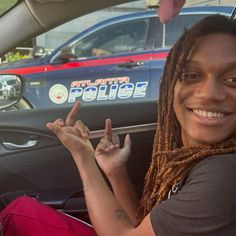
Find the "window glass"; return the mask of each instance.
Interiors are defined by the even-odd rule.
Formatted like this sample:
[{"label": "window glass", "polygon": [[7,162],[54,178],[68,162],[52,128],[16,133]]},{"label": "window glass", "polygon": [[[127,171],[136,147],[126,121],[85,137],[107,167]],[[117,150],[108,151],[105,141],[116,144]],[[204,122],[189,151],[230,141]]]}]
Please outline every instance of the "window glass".
[{"label": "window glass", "polygon": [[126,53],[135,52],[141,51],[145,49],[145,44],[147,37],[148,33],[149,19],[142,19],[140,20],[136,20],[118,24],[99,30],[80,41],[75,45],[75,52],[78,58],[84,57],[95,56],[102,56],[109,55]]},{"label": "window glass", "polygon": [[154,41],[155,39],[155,48],[161,48],[163,45],[163,25],[160,21],[158,17],[155,17],[155,28],[150,31],[155,32],[154,35],[151,37]]},{"label": "window glass", "polygon": [[163,46],[172,46],[177,40],[184,32],[184,30],[188,29],[189,28],[198,21],[203,18],[207,16],[208,15],[199,14],[195,14],[197,15],[184,15],[177,17],[165,25],[165,45]]},{"label": "window glass", "polygon": [[17,3],[17,0],[1,0],[0,3],[0,16],[2,15]]}]

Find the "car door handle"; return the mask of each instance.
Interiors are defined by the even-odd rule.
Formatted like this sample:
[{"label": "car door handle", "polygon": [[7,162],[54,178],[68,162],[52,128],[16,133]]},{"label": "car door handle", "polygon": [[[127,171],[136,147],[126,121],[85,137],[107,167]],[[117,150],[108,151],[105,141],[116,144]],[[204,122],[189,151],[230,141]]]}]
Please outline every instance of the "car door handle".
[{"label": "car door handle", "polygon": [[143,61],[139,61],[133,62],[135,61],[129,61],[131,62],[122,63],[117,65],[118,67],[125,68],[130,68],[144,65],[144,62]]},{"label": "car door handle", "polygon": [[2,143],[5,148],[9,150],[17,150],[22,149],[31,148],[36,146],[38,142],[38,140],[28,140],[26,143],[22,144],[17,144],[9,142],[4,142]]}]

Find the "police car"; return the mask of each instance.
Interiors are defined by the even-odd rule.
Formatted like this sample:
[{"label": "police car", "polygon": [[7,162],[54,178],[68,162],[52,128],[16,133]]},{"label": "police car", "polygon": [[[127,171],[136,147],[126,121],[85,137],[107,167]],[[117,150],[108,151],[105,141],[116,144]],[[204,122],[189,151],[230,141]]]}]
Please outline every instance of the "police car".
[{"label": "police car", "polygon": [[99,103],[136,102],[150,100],[156,100],[158,93],[158,80],[161,76],[164,64],[170,48],[181,35],[183,31],[205,16],[213,14],[220,14],[229,15],[232,11],[232,7],[224,7],[201,7],[187,8],[183,9],[180,15],[166,24],[162,25],[156,15],[156,11],[152,10],[124,15],[107,20],[92,27],[80,33],[57,49],[50,54],[42,58],[24,60],[12,63],[8,63],[0,65],[0,72],[8,74],[19,74],[23,76],[26,82],[24,94],[25,100],[29,102],[32,107],[51,107],[61,105],[70,105],[79,99],[82,103]]}]

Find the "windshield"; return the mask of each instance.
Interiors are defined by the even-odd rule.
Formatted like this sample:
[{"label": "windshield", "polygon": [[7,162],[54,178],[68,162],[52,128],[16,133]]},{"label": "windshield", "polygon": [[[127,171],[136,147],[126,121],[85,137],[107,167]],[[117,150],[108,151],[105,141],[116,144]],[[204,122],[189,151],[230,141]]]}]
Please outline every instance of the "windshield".
[{"label": "windshield", "polygon": [[18,1],[19,0],[1,0],[0,3],[0,16],[2,15],[15,5]]}]

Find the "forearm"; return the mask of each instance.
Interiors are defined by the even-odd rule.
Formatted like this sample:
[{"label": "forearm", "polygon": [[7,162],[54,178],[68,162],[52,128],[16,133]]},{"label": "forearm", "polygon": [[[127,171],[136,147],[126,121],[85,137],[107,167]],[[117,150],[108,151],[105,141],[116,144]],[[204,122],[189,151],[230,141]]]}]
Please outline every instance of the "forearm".
[{"label": "forearm", "polygon": [[138,224],[137,217],[137,212],[139,205],[139,200],[136,193],[127,171],[127,168],[123,167],[115,176],[108,176],[110,182],[112,186],[113,191],[117,200],[121,205],[128,215],[133,225],[135,226]]},{"label": "forearm", "polygon": [[114,236],[118,235],[121,236],[126,234],[130,230],[135,229],[129,218],[118,202],[115,198],[113,194],[110,190],[96,165],[96,161],[91,159],[91,160],[86,162],[86,164],[77,161],[76,164],[78,168],[83,182],[86,202],[88,209],[89,215],[92,223],[95,228],[98,235],[101,236]]}]

